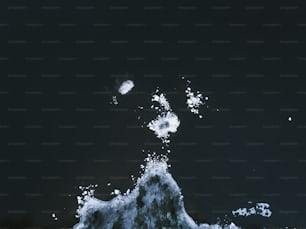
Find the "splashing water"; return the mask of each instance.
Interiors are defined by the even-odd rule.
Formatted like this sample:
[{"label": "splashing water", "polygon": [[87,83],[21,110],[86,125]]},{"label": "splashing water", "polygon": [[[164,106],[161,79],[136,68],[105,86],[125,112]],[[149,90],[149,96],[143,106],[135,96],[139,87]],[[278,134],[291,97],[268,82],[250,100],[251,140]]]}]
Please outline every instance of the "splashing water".
[{"label": "splashing water", "polygon": [[256,206],[248,209],[246,208],[240,208],[234,211],[232,211],[232,214],[235,216],[245,216],[245,217],[253,215],[260,215],[264,217],[269,217],[273,214],[272,213],[270,209],[269,210],[270,206],[268,203],[256,203]]},{"label": "splashing water", "polygon": [[78,208],[76,212],[76,218],[79,218],[80,216],[80,211],[88,200],[89,200],[94,197],[95,188],[99,186],[97,184],[93,185],[92,184],[88,186],[79,186],[79,189],[82,191],[81,196],[77,196]]},{"label": "splashing water", "polygon": [[73,227],[73,229],[88,229],[101,228],[110,229],[117,228],[124,229],[147,228],[151,229],[162,228],[202,229],[235,229],[239,228],[232,223],[228,225],[221,226],[216,224],[215,225],[203,224],[198,225],[194,221],[185,211],[182,193],[176,182],[168,171],[169,167],[167,156],[163,155],[149,154],[145,160],[145,164],[141,166],[142,170],[142,174],[137,180],[134,189],[131,191],[128,190],[125,195],[119,194],[110,201],[104,201],[96,199],[92,194],[94,192],[87,192],[87,197],[83,200],[78,212],[80,217],[80,222]]},{"label": "splashing water", "polygon": [[[190,111],[192,113],[198,115],[199,118],[203,118],[203,116],[199,111],[200,106],[204,105],[205,103],[203,100],[203,96],[199,91],[195,92],[193,92],[190,86],[188,86],[187,87],[185,91],[187,100],[186,98],[186,101],[187,107]],[[188,79],[188,85],[190,85],[191,82]],[[205,97],[206,102],[208,99],[208,97]]]},{"label": "splashing water", "polygon": [[154,120],[153,120],[147,125],[150,130],[154,131],[157,137],[161,139],[163,143],[169,143],[170,141],[169,139],[170,133],[174,133],[177,132],[177,129],[180,124],[180,122],[176,114],[172,112],[167,112],[167,113],[160,115]]},{"label": "splashing water", "polygon": [[[239,229],[234,223],[212,224],[197,224],[185,211],[182,192],[169,172],[168,156],[164,155],[157,155],[154,153],[147,155],[141,168],[140,176],[137,180],[132,176],[132,180],[135,182],[132,190],[129,189],[124,193],[116,189],[111,193],[114,197],[109,201],[100,200],[94,197],[94,193],[96,185],[91,185],[87,187],[79,187],[83,194],[77,197],[78,203],[78,207],[76,217],[80,219],[73,229],[131,229],[140,229],[144,228],[151,229],[164,228],[187,229]],[[150,106],[159,112],[158,116],[147,125],[163,143],[169,143],[170,133],[175,133],[180,125],[180,121],[178,117],[172,110],[170,104],[163,93],[156,91],[152,98],[152,102],[157,102],[158,106]],[[198,90],[195,94],[188,86],[185,92],[187,99],[186,103],[189,110],[203,118],[199,111],[199,107],[205,103],[202,95]],[[263,203],[257,203],[255,207],[249,209],[241,208],[231,212],[235,216],[248,216],[254,214],[270,217],[272,213],[269,209],[269,204]],[[118,91],[123,95],[129,92],[135,86],[132,81],[124,81]],[[208,100],[207,96],[204,100]],[[110,186],[109,182],[106,186]]]},{"label": "splashing water", "polygon": [[[125,95],[131,91],[135,86],[134,82],[130,80],[127,80],[122,82],[118,89],[119,94],[124,95]],[[112,102],[111,100],[110,104],[117,105],[119,104],[118,99],[116,95],[115,95],[113,96],[112,97]]]},{"label": "splashing water", "polygon": [[154,131],[155,135],[162,140],[162,143],[166,143],[166,144],[170,143],[170,133],[175,133],[180,124],[180,122],[177,115],[173,112],[172,111],[171,107],[168,101],[163,93],[159,94],[156,94],[160,91],[157,89],[155,93],[157,93],[152,96],[152,101],[158,103],[159,107],[152,105],[151,108],[158,110],[160,114],[154,120],[150,121],[148,125],[147,126],[150,130]]},{"label": "splashing water", "polygon": [[[164,94],[160,93],[162,94],[158,95],[156,94],[152,96],[152,101],[158,102],[162,108],[163,109],[158,110],[162,112],[163,111],[171,111],[171,108],[169,103]],[[158,92],[158,91],[159,90],[155,91]]]},{"label": "splashing water", "polygon": [[134,82],[130,80],[127,80],[123,82],[122,83],[119,88],[118,91],[121,95],[124,95],[131,91],[134,87],[135,86]]}]

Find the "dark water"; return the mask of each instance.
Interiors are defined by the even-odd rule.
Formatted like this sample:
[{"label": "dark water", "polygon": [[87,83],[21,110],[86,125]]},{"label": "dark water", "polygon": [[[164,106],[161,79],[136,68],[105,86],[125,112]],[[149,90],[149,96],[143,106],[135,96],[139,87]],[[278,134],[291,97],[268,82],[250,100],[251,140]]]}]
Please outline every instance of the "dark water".
[{"label": "dark water", "polygon": [[[115,187],[124,190],[132,187],[131,174],[138,175],[139,167],[145,155],[141,149],[161,152],[161,143],[149,130],[140,128],[144,121],[149,121],[157,115],[148,109],[151,103],[151,93],[159,86],[161,91],[165,92],[173,110],[179,116],[181,123],[178,131],[171,140],[171,173],[182,189],[187,210],[199,222],[216,222],[218,216],[222,219],[233,210],[242,207],[248,207],[248,201],[270,203],[273,214],[269,220],[261,217],[235,218],[236,223],[250,228],[295,226],[299,228],[306,227],[306,210],[305,97],[306,93],[305,74],[305,4],[300,1],[182,1],[74,1],[46,0],[37,2],[21,0],[1,1],[0,27],[1,35],[0,62],[2,74],[0,84],[1,113],[0,188],[0,227],[19,228],[39,227],[44,228],[57,228],[75,224],[76,195],[79,185],[98,184],[97,197],[109,200],[109,194]],[[181,74],[192,81],[191,87],[209,97],[209,107],[204,110],[204,118],[199,119],[185,109],[185,82],[180,79]],[[118,106],[110,104],[119,84],[123,79],[132,79],[136,86],[128,96],[118,96]],[[59,219],[56,223],[51,216],[54,212]],[[137,106],[145,106],[143,112]]]}]

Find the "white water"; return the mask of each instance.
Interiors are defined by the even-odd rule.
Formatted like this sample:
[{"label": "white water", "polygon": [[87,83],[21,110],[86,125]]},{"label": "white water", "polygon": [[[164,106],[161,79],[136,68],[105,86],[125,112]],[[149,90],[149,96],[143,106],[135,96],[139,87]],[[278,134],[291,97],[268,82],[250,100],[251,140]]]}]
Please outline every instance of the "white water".
[{"label": "white water", "polygon": [[152,101],[158,103],[158,106],[156,106],[152,105],[151,108],[158,111],[159,115],[153,120],[152,120],[148,123],[147,127],[154,132],[156,136],[162,140],[162,142],[167,144],[170,143],[170,133],[175,133],[180,125],[180,121],[177,115],[173,112],[172,111],[171,107],[168,101],[163,93],[158,94],[160,90],[156,90],[155,94],[152,97]]},{"label": "white water", "polygon": [[96,229],[100,228],[107,229],[119,228],[126,229],[149,228],[151,229],[162,228],[202,229],[239,229],[236,225],[232,223],[221,226],[217,224],[212,225],[204,224],[197,224],[186,212],[184,207],[183,196],[180,189],[168,170],[169,166],[167,157],[163,155],[159,156],[149,154],[145,160],[145,164],[142,167],[142,175],[138,178],[135,186],[132,191],[128,190],[125,194],[119,194],[110,201],[103,201],[95,198],[92,191],[87,191],[88,195],[78,198],[82,199],[80,208],[77,213],[81,221],[72,228],[75,229]]},{"label": "white water", "polygon": [[245,217],[253,215],[260,215],[264,217],[271,217],[272,213],[270,209],[269,210],[270,206],[268,203],[256,203],[255,207],[247,208],[240,208],[231,212],[235,216],[245,216]]},{"label": "white water", "polygon": [[170,133],[174,133],[177,132],[177,128],[179,127],[180,123],[180,122],[176,114],[172,112],[168,112],[160,115],[155,119],[153,120],[147,125],[150,130],[154,131],[157,137],[161,139],[163,143],[168,143],[170,142],[169,137],[170,137]]},{"label": "white water", "polygon": [[[215,224],[211,225],[207,224],[197,224],[186,212],[184,207],[183,196],[180,189],[168,170],[170,166],[168,163],[168,158],[164,155],[148,154],[141,168],[143,173],[137,180],[134,188],[123,193],[116,188],[111,194],[116,195],[113,199],[109,201],[100,200],[94,197],[94,192],[96,185],[91,185],[87,187],[79,187],[82,191],[82,195],[77,198],[79,206],[76,215],[79,219],[79,223],[74,226],[73,229],[132,229],[145,228],[154,229],[159,228],[206,229],[237,229],[238,227],[233,223],[223,225]],[[150,121],[147,127],[155,133],[156,137],[161,139],[163,143],[169,143],[170,134],[176,133],[180,123],[179,117],[172,110],[169,102],[164,94],[157,91],[152,97],[152,102],[157,102],[158,106],[151,105],[153,109],[158,111],[159,113],[155,119]],[[269,208],[269,204],[263,203],[258,203],[255,207],[247,209],[244,207],[231,212],[235,216],[248,216],[256,214],[266,217],[270,217],[272,213]],[[198,92],[194,93],[190,87],[185,90],[187,99],[186,103],[191,112],[202,117],[199,111],[199,107],[204,104],[203,98],[202,94]],[[125,81],[118,90],[121,95],[128,93],[134,87],[134,83]],[[208,101],[208,96],[204,98]]]}]

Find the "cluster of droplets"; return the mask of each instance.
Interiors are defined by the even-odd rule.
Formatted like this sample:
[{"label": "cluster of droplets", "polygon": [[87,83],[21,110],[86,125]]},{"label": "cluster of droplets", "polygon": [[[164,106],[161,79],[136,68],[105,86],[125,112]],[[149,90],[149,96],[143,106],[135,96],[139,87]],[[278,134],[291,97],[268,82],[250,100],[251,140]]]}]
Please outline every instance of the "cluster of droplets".
[{"label": "cluster of droplets", "polygon": [[154,151],[152,154],[148,154],[146,158],[144,159],[145,165],[142,165],[141,167],[145,173],[148,170],[150,170],[150,168],[158,166],[160,168],[165,171],[172,166],[169,163],[168,165],[168,160],[169,160],[167,156],[162,154],[161,155],[157,155]]},{"label": "cluster of droplets", "polygon": [[140,165],[141,170],[140,171],[140,177],[137,179],[135,184],[139,183],[139,182],[143,176],[147,171],[153,171],[158,169],[160,171],[166,172],[171,166],[168,162],[169,159],[168,159],[167,155],[161,154],[157,154],[154,152],[152,153],[148,153],[146,158],[144,159],[144,163]]},{"label": "cluster of droplets", "polygon": [[159,112],[170,111],[171,111],[171,107],[168,101],[163,93],[162,93],[159,95],[158,96],[159,91],[158,89],[154,92],[157,93],[152,96],[152,101],[159,102],[157,103],[161,106],[155,106],[153,105],[150,107],[156,110],[159,110]]},{"label": "cluster of droplets", "polygon": [[52,217],[54,221],[58,221],[58,218],[55,213],[52,213],[51,216]]},{"label": "cluster of droplets", "polygon": [[118,105],[118,101],[117,96],[112,96],[112,99],[111,104]]},{"label": "cluster of droplets", "polygon": [[256,203],[255,207],[248,208],[240,208],[234,211],[232,211],[232,214],[235,216],[245,216],[245,217],[253,215],[260,215],[264,217],[269,217],[273,214],[272,213],[270,209],[269,210],[270,206],[268,203]]},{"label": "cluster of droplets", "polygon": [[180,124],[180,122],[177,115],[173,112],[170,105],[168,101],[163,93],[159,93],[159,89],[157,89],[152,97],[152,102],[157,102],[159,106],[153,105],[152,104],[151,108],[158,111],[159,112],[158,116],[147,125],[148,128],[153,131],[157,137],[161,139],[162,143],[166,144],[167,146],[170,142],[170,133],[175,133]]},{"label": "cluster of droplets", "polygon": [[[192,113],[198,115],[199,118],[203,118],[203,116],[204,115],[200,114],[199,108],[200,110],[200,106],[204,105],[206,103],[204,102],[208,100],[208,97],[203,98],[203,96],[200,92],[200,91],[193,92],[190,86],[191,82],[190,80],[187,80],[187,86],[185,91],[186,97],[186,101],[187,107],[190,111]],[[182,79],[184,79],[183,77]]]},{"label": "cluster of droplets", "polygon": [[80,215],[80,211],[87,201],[94,197],[95,189],[99,186],[96,184],[94,185],[92,184],[88,186],[79,186],[79,188],[81,191],[81,195],[77,196],[78,210],[77,208],[76,214],[77,219]]}]

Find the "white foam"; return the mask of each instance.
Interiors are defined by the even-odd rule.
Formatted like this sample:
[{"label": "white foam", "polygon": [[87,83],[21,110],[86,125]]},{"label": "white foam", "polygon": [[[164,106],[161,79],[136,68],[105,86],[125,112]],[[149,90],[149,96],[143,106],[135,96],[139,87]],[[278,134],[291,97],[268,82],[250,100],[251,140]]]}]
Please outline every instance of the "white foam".
[{"label": "white foam", "polygon": [[130,80],[127,80],[123,82],[122,83],[119,88],[118,91],[121,95],[124,95],[131,91],[134,87],[135,86],[134,82]]},{"label": "white foam", "polygon": [[167,111],[169,112],[158,115],[158,117],[150,122],[147,126],[150,130],[154,131],[154,132],[158,138],[162,139],[162,142],[167,143],[169,142],[169,139],[170,133],[174,133],[177,132],[177,128],[179,127],[180,123],[180,121],[175,113]]},{"label": "white foam", "polygon": [[173,112],[172,111],[170,104],[167,99],[163,93],[159,93],[159,89],[157,89],[152,97],[152,102],[157,102],[159,106],[152,105],[151,108],[158,111],[160,113],[159,114],[155,119],[150,121],[147,125],[147,126],[150,130],[154,131],[155,135],[162,140],[162,143],[166,143],[167,144],[170,142],[169,137],[170,137],[170,133],[174,133],[177,132],[177,128],[179,127],[180,123],[178,116]]},{"label": "white foam", "polygon": [[159,103],[163,110],[159,110],[162,111],[171,111],[171,109],[170,105],[168,101],[163,93],[162,93],[159,95],[156,94],[152,96],[152,101],[155,101]]},{"label": "white foam", "polygon": [[161,142],[166,143],[166,144],[170,142],[169,137],[170,137],[170,133],[175,133],[180,124],[180,121],[177,115],[173,112],[172,111],[170,104],[166,97],[163,93],[159,93],[159,89],[157,89],[152,97],[152,102],[157,102],[159,106],[152,105],[151,108],[158,111],[160,113],[159,114],[155,119],[151,120],[147,126],[150,130],[154,131],[155,135],[163,141]]},{"label": "white foam", "polygon": [[247,208],[240,208],[231,212],[235,216],[242,216],[247,217],[253,215],[260,215],[264,217],[269,217],[272,215],[272,211],[268,208],[270,208],[270,205],[267,203],[256,203],[255,207]]}]

